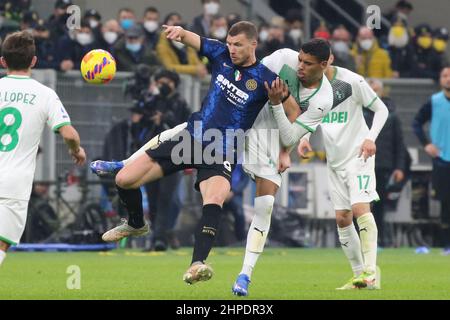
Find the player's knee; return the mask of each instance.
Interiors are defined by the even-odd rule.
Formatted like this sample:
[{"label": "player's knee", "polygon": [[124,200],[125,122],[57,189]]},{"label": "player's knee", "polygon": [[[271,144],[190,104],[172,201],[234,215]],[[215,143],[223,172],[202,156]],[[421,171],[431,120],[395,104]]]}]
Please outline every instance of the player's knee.
[{"label": "player's knee", "polygon": [[223,195],[217,194],[212,194],[204,197],[203,201],[203,205],[211,204],[215,204],[221,206],[222,208],[225,198]]},{"label": "player's knee", "polygon": [[336,222],[339,228],[343,228],[349,226],[352,222],[353,218],[351,213],[350,212],[348,213],[342,213],[336,214]]},{"label": "player's knee", "polygon": [[130,180],[128,176],[121,171],[116,175],[115,181],[117,186],[118,186],[123,189],[133,189],[135,188],[133,183],[134,182]]}]

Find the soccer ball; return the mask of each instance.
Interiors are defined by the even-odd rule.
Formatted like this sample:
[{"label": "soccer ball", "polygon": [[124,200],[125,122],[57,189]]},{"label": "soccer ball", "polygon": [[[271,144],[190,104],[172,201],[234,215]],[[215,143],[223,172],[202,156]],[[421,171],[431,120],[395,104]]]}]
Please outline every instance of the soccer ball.
[{"label": "soccer ball", "polygon": [[95,84],[105,84],[109,82],[114,78],[116,71],[116,64],[115,60],[112,55],[108,52],[100,49],[96,49],[89,52],[83,57],[80,68],[82,76],[88,83]]}]

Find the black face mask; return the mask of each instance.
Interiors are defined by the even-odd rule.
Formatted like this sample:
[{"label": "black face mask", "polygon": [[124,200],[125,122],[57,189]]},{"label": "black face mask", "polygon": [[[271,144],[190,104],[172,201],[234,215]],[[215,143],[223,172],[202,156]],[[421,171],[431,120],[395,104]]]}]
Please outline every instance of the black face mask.
[{"label": "black face mask", "polygon": [[281,45],[281,41],[280,41],[277,39],[273,39],[267,42],[267,46],[272,49],[278,49]]},{"label": "black face mask", "polygon": [[166,97],[170,95],[172,91],[171,87],[167,84],[162,84],[159,88],[160,94],[161,96]]}]

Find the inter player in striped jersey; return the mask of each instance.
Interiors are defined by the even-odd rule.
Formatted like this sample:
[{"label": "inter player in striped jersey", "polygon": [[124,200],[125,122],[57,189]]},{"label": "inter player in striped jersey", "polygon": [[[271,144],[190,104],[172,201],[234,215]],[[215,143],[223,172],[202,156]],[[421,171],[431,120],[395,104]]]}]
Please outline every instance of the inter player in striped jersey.
[{"label": "inter player in striped jersey", "polygon": [[[244,132],[251,128],[257,116],[268,100],[268,95],[264,83],[272,84],[278,76],[256,60],[257,31],[252,23],[243,21],[235,24],[230,28],[226,44],[219,41],[201,37],[178,26],[164,26],[168,39],[182,42],[194,48],[209,59],[212,67],[212,77],[211,84],[200,111],[192,114],[185,127],[170,140],[162,143],[156,148],[148,150],[118,172],[116,180],[120,198],[128,210],[130,220],[102,235],[105,241],[118,241],[124,237],[147,234],[149,228],[143,218],[141,195],[139,188],[143,184],[157,180],[176,171],[191,168],[197,168],[196,189],[201,192],[203,200],[203,214],[195,234],[194,248],[191,265],[182,279],[189,284],[210,279],[212,275],[212,268],[205,263],[213,243],[221,216],[223,203],[230,190],[230,182],[232,171],[244,148]],[[99,173],[110,170],[116,163],[98,161],[90,165],[94,172]],[[297,110],[298,106],[293,97],[286,95],[284,100],[287,109]]]}]

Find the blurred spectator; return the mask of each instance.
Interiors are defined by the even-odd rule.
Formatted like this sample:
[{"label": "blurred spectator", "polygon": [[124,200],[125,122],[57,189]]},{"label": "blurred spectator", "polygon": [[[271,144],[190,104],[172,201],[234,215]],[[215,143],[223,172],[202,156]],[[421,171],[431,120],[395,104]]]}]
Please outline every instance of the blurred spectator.
[{"label": "blurred spectator", "polygon": [[94,9],[90,9],[85,12],[84,19],[90,26],[95,38],[97,42],[101,39],[102,31],[101,33],[102,28],[102,24],[101,22],[102,18],[98,11]]},{"label": "blurred spectator", "polygon": [[156,50],[156,46],[159,40],[160,34],[160,14],[158,10],[154,7],[147,7],[144,13],[143,22],[145,37],[144,42],[146,46],[152,49],[152,50]]},{"label": "blurred spectator", "polygon": [[140,25],[135,25],[125,30],[125,38],[117,42],[115,48],[115,56],[117,64],[117,69],[120,71],[135,71],[138,64],[145,64],[152,67],[153,71],[161,65],[154,51],[145,45],[144,40],[144,33]]},{"label": "blurred spectator", "polygon": [[228,25],[228,29],[229,28],[236,23],[242,21],[242,20],[241,16],[237,13],[229,13],[226,17]]},{"label": "blurred spectator", "polygon": [[245,240],[247,233],[246,234],[245,216],[243,206],[243,193],[249,181],[249,177],[243,170],[241,164],[238,164],[232,174],[231,190],[226,199],[223,205],[223,209],[224,213],[231,212],[234,218],[234,228],[235,234],[237,241],[241,241]]},{"label": "blurred spectator", "polygon": [[53,14],[49,17],[47,21],[48,27],[50,31],[50,36],[52,40],[57,41],[65,35],[67,34],[67,28],[66,23],[69,16],[66,11],[69,6],[73,4],[71,0],[57,0],[54,6],[54,10]]},{"label": "blurred spectator", "polygon": [[404,24],[408,27],[408,23],[409,17],[414,8],[412,4],[409,1],[401,0],[396,3],[396,4],[395,8],[391,10],[391,12],[386,15],[386,17],[391,23],[395,23],[399,19],[403,20]]},{"label": "blurred spectator", "polygon": [[20,24],[20,30],[24,31],[28,30],[31,34],[35,28],[39,23],[39,16],[37,12],[33,11],[28,11],[23,13],[22,18]]},{"label": "blurred spectator", "polygon": [[112,19],[107,21],[102,25],[101,34],[99,41],[98,41],[100,48],[109,52],[115,56],[115,49],[114,49],[116,44],[122,36],[122,30],[117,20]]},{"label": "blurred spectator", "polygon": [[270,6],[278,15],[283,16],[287,16],[288,11],[293,10],[291,9],[301,10],[302,7],[298,0],[285,0],[281,1],[277,0],[270,0],[269,3]]},{"label": "blurred spectator", "polygon": [[[178,188],[183,173],[176,173],[169,176],[166,181],[161,180],[147,185],[147,191],[149,195],[150,211],[152,218],[153,232],[151,249],[158,251],[166,250],[169,243],[174,241],[174,229],[179,212],[181,208],[181,203]],[[166,130],[186,121],[191,113],[185,100],[177,90],[180,80],[178,74],[172,71],[163,70],[156,73],[154,79],[157,90],[151,90],[153,94],[145,98],[143,105],[150,120],[155,128],[154,135]]]},{"label": "blurred spectator", "polygon": [[[450,255],[450,162],[450,67],[446,66],[442,70],[440,74],[440,84],[442,91],[433,95],[421,108],[416,115],[413,124],[413,130],[424,147],[425,151],[432,159],[433,165],[432,180],[434,197],[441,202],[441,238],[444,248],[444,255]],[[422,127],[428,122],[430,122],[429,128],[430,132],[430,140],[425,133]]]},{"label": "blurred spectator", "polygon": [[315,38],[323,38],[321,39],[329,40],[331,37],[330,32],[328,28],[325,23],[325,22],[322,21],[317,29],[314,31],[313,36]]},{"label": "blurred spectator", "polygon": [[180,14],[175,12],[171,12],[165,17],[164,22],[165,25],[173,26],[177,26],[182,24],[182,18]]},{"label": "blurred spectator", "polygon": [[202,15],[195,17],[192,23],[191,30],[201,36],[206,37],[210,34],[210,30],[211,22],[213,16],[219,14],[220,8],[220,0],[201,0],[203,7],[203,11]]},{"label": "blurred spectator", "polygon": [[389,53],[392,63],[393,76],[405,78],[406,77],[410,77],[414,62],[414,53],[413,48],[410,42],[410,39],[407,28],[402,19],[400,19],[391,26],[388,36]]},{"label": "blurred spectator", "polygon": [[295,46],[293,42],[290,37],[285,34],[285,19],[279,16],[276,16],[272,18],[270,25],[267,41],[259,44],[256,53],[258,59],[261,59],[271,54],[275,51],[284,48],[288,48],[295,49]]},{"label": "blurred spectator", "polygon": [[48,28],[44,25],[39,25],[35,27],[33,32],[36,48],[36,55],[38,58],[37,63],[35,67],[37,69],[45,69],[49,68],[54,69],[59,69],[60,63],[58,59],[57,46],[54,41],[50,40],[50,32]]},{"label": "blurred spectator", "polygon": [[352,49],[352,55],[354,56],[356,64],[356,72],[364,77],[379,78],[392,78],[391,60],[387,51],[379,47],[377,39],[374,36],[373,31],[369,28],[364,26],[359,29],[357,40]]},{"label": "blurred spectator", "polygon": [[63,37],[60,41],[58,45],[58,52],[60,64],[60,71],[66,71],[74,69],[79,69],[81,61],[85,54],[94,49],[97,49],[99,45],[96,41],[94,35],[90,26],[86,21],[82,21],[81,28],[75,31],[75,39],[73,40],[67,35]]},{"label": "blurred spectator", "polygon": [[133,10],[129,8],[123,8],[119,10],[118,15],[118,21],[121,27],[124,31],[128,30],[136,24],[136,16]]},{"label": "blurred spectator", "polygon": [[31,4],[31,0],[3,0],[1,1],[0,2],[0,11],[4,11],[4,16],[6,19],[14,21],[18,23],[22,20],[22,16],[24,12],[28,12],[30,9]]},{"label": "blurred spectator", "polygon": [[303,28],[303,23],[302,14],[300,10],[289,10],[287,13],[286,20],[288,32],[289,37],[290,37],[294,44],[296,52],[300,49],[304,39]]},{"label": "blurred spectator", "polygon": [[[386,237],[384,220],[389,189],[395,185],[398,187],[398,194],[406,181],[406,176],[409,175],[411,160],[403,138],[401,122],[399,116],[395,111],[396,107],[394,101],[390,98],[384,95],[383,83],[377,79],[369,79],[368,83],[387,107],[389,111],[389,116],[376,142],[377,155],[375,159],[375,170],[377,185],[377,192],[380,198],[380,201],[375,202],[373,206],[373,212],[378,229],[379,246],[383,247],[388,245]],[[363,108],[364,116],[368,126],[371,127],[373,121],[374,113],[368,108]]]},{"label": "blurred spectator", "polygon": [[220,15],[217,15],[212,18],[209,37],[221,41],[225,43],[228,32],[228,25],[227,21],[225,17]]},{"label": "blurred spectator", "polygon": [[[180,42],[172,40],[168,40],[165,33],[161,33],[159,41],[156,48],[158,56],[165,68],[169,69],[181,74],[187,74],[204,78],[207,74],[207,70],[204,64],[201,62],[195,49],[186,46]],[[181,25],[181,16],[175,13],[171,13],[166,17],[165,22],[166,25]]]},{"label": "blurred spectator", "polygon": [[269,36],[269,33],[270,25],[264,22],[262,23],[261,23],[258,29],[259,34],[258,35],[259,45],[260,45],[265,42],[266,42]]},{"label": "blurred spectator", "polygon": [[332,52],[334,56],[334,65],[349,69],[349,70],[354,71],[356,70],[355,60],[350,50],[351,44],[351,35],[349,31],[343,26],[339,26],[333,31],[331,41],[331,46]]},{"label": "blurred spectator", "polygon": [[444,27],[440,27],[435,30],[433,34],[433,52],[435,53],[436,57],[436,61],[441,65],[435,67],[437,69],[440,71],[443,67],[449,64],[448,58],[446,54],[446,51],[449,39],[449,33],[448,29]]},{"label": "blurred spectator", "polygon": [[415,60],[413,66],[412,76],[418,78],[431,78],[435,80],[439,78],[439,73],[444,64],[444,54],[437,52],[433,47],[433,35],[431,27],[427,24],[420,24],[415,29],[415,39],[414,52]]}]

